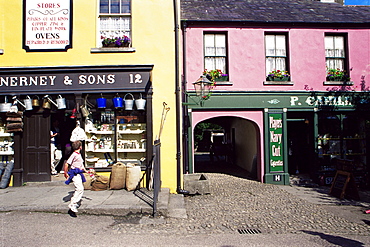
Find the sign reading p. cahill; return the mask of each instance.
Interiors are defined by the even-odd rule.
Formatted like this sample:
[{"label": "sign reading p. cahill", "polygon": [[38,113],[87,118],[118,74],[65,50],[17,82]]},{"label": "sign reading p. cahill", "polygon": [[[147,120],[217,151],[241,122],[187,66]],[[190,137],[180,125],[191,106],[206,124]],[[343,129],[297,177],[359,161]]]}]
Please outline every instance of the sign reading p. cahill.
[{"label": "sign reading p. cahill", "polygon": [[41,1],[37,0],[23,0],[23,48],[27,51],[33,51],[37,52],[44,51],[64,51],[72,47],[72,0],[45,0]]}]

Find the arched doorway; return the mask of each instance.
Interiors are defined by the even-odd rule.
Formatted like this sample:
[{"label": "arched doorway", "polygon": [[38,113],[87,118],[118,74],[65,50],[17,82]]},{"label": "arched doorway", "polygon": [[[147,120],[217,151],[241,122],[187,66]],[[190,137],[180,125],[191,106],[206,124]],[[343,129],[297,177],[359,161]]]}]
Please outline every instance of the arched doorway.
[{"label": "arched doorway", "polygon": [[196,124],[193,131],[194,135],[193,138],[194,142],[194,172],[198,173],[203,172],[211,172],[224,173],[244,178],[257,179],[259,167],[261,163],[259,159],[260,155],[260,132],[257,124],[252,121],[240,117],[226,116],[215,117],[204,120]]}]

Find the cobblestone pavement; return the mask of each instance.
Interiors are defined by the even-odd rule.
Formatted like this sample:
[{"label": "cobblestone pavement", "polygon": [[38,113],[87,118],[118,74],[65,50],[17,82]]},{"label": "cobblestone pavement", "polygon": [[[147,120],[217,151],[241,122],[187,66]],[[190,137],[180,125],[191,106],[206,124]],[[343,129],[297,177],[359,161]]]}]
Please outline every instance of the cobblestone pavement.
[{"label": "cobblestone pavement", "polygon": [[[263,234],[268,233],[278,234],[289,233],[318,232],[330,234],[344,234],[370,236],[370,226],[365,223],[354,222],[332,213],[320,206],[299,198],[282,189],[275,185],[265,184],[254,181],[223,174],[212,174],[207,174],[210,181],[211,194],[204,195],[186,196],[185,200],[188,219],[163,218],[155,219],[149,223],[139,224],[139,220],[136,216],[121,218],[115,218],[115,223],[111,227],[117,234],[121,233],[140,234],[144,233],[151,234],[179,234],[184,235],[225,233],[240,234],[240,231],[246,230],[259,231]],[[370,221],[370,215],[366,215]]]}]

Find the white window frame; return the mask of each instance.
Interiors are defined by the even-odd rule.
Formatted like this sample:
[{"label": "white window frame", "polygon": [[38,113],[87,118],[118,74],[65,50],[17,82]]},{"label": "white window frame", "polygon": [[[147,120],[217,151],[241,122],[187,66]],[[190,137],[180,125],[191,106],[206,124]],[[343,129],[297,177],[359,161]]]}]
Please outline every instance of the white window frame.
[{"label": "white window frame", "polygon": [[346,43],[345,39],[346,39],[344,35],[338,35],[326,34],[325,37],[325,49],[326,65],[328,69],[335,69],[346,70],[346,58]]},{"label": "white window frame", "polygon": [[220,69],[224,74],[228,74],[227,67],[227,42],[226,38],[227,38],[226,33],[204,33],[203,37],[204,39],[204,69],[211,70]]},{"label": "white window frame", "polygon": [[288,71],[288,59],[287,40],[288,36],[285,34],[280,34],[282,33],[276,34],[269,33],[265,34],[265,54],[266,77],[271,71],[275,70]]},{"label": "white window frame", "polygon": [[[125,35],[130,38],[132,44],[131,29],[131,21],[132,23],[131,14],[132,2],[130,1],[130,13],[111,13],[111,5],[112,1],[118,1],[116,0],[107,0],[109,4],[108,5],[108,9],[109,7],[108,13],[100,13],[100,4],[101,0],[97,0],[97,33],[96,42],[98,48],[102,47],[102,41],[101,37],[104,36],[108,38],[121,37]],[[122,0],[119,0],[120,12],[122,12]],[[102,20],[104,18],[106,20],[104,24]],[[105,27],[101,26],[105,25]]]}]

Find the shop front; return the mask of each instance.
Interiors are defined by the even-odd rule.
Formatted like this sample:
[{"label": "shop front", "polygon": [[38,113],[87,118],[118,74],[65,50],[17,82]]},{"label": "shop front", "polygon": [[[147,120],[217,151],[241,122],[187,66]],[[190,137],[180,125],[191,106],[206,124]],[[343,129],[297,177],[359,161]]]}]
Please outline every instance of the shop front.
[{"label": "shop front", "polygon": [[[369,173],[370,169],[368,165],[367,145],[370,134],[370,124],[368,96],[367,92],[344,92],[213,92],[211,97],[200,105],[189,105],[190,120],[195,121],[194,127],[202,115],[209,119],[222,117],[223,122],[228,124],[224,131],[230,142],[233,149],[231,153],[238,166],[246,169],[250,175],[257,171],[256,179],[265,183],[282,184],[289,184],[291,175],[307,175],[315,183],[330,186],[338,170],[352,173],[357,185],[365,188],[369,187]],[[251,128],[247,127],[247,122],[240,124],[234,124],[236,115],[249,120]],[[194,165],[193,155],[189,154],[190,171]],[[190,145],[189,150],[194,149]]]},{"label": "shop front", "polygon": [[[144,169],[151,158],[153,138],[152,123],[152,94],[151,79],[152,65],[122,66],[81,66],[30,68],[0,68],[1,123],[0,136],[1,149],[0,153],[4,162],[14,161],[13,176],[13,186],[21,186],[24,182],[41,181],[51,181],[51,131],[55,123],[59,123],[60,134],[58,141],[58,148],[63,154],[67,154],[73,131],[78,127],[82,128],[84,136],[79,138],[85,143],[83,152],[87,168],[93,168],[98,172],[109,172],[111,164],[118,161],[138,165]],[[63,156],[56,169],[61,170],[61,163],[65,157]],[[11,122],[15,120],[21,120],[17,122]]]}]

